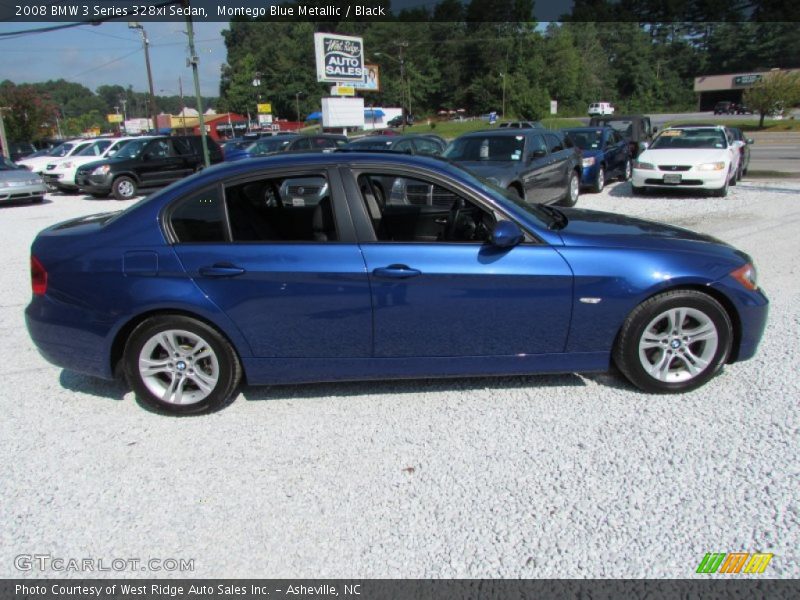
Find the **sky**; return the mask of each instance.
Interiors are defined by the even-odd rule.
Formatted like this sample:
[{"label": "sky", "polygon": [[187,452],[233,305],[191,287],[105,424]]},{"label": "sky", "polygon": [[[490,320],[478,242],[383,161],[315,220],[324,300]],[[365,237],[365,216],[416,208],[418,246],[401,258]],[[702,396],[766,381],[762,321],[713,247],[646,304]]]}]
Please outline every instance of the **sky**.
[{"label": "sky", "polygon": [[[32,83],[61,78],[82,84],[94,91],[98,86],[106,84],[131,85],[135,91],[143,92],[147,91],[147,77],[141,39],[138,31],[129,29],[126,22],[109,22],[96,26],[86,25],[75,28],[8,39],[0,38],[0,80],[8,79],[16,83]],[[192,71],[186,64],[188,48],[184,22],[144,23],[150,43],[150,55],[155,93],[159,95],[178,95],[179,77],[183,80],[184,94],[193,95]],[[195,23],[195,46],[200,59],[199,68],[201,91],[204,96],[219,96],[220,68],[226,59],[226,51],[221,31],[229,25],[223,22]],[[0,23],[0,32],[16,31],[52,25],[57,23],[42,23]]]}]

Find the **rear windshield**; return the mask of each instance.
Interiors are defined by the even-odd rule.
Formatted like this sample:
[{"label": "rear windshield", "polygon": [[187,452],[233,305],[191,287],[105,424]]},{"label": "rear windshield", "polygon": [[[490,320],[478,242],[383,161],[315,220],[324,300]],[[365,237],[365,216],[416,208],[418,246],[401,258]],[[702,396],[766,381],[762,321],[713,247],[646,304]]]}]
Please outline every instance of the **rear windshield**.
[{"label": "rear windshield", "polygon": [[581,131],[567,131],[566,134],[569,140],[576,146],[583,150],[595,149],[600,148],[602,137],[602,130],[585,130]]},{"label": "rear windshield", "polygon": [[391,140],[372,140],[366,139],[364,140],[352,141],[346,145],[346,149],[361,150],[389,150],[394,142]]},{"label": "rear windshield", "polygon": [[453,141],[442,156],[454,161],[520,161],[523,155],[525,138],[521,135],[517,136],[508,136],[491,135],[487,136],[473,136],[460,138]]},{"label": "rear windshield", "polygon": [[661,132],[650,147],[653,149],[721,149],[727,147],[726,137],[721,130],[714,128],[694,128],[690,129],[667,129]]}]

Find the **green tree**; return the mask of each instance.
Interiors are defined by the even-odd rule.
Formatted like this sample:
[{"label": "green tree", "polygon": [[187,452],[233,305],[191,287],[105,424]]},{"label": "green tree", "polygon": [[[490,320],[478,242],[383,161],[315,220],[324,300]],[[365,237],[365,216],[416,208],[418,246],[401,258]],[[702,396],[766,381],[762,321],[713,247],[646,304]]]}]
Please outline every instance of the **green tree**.
[{"label": "green tree", "polygon": [[753,109],[758,111],[760,116],[759,127],[763,127],[765,117],[771,112],[779,108],[792,106],[800,101],[800,73],[794,72],[775,72],[764,75],[761,80],[745,91],[743,98],[745,103]]},{"label": "green tree", "polygon": [[0,106],[4,106],[4,121],[6,129],[6,134],[9,141],[35,141],[50,134],[54,124],[56,112],[56,108],[54,104],[46,95],[42,94],[32,85],[22,85],[18,86],[9,81],[3,81],[0,85]]}]

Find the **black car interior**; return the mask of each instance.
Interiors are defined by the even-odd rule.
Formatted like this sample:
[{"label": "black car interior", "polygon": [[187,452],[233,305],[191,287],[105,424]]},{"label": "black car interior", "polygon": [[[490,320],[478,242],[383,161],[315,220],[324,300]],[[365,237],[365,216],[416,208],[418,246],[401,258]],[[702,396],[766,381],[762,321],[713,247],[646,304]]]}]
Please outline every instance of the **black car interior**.
[{"label": "black car interior", "polygon": [[363,174],[358,177],[358,184],[378,241],[413,242],[485,242],[490,239],[495,220],[492,214],[445,188],[425,181],[391,175]]}]

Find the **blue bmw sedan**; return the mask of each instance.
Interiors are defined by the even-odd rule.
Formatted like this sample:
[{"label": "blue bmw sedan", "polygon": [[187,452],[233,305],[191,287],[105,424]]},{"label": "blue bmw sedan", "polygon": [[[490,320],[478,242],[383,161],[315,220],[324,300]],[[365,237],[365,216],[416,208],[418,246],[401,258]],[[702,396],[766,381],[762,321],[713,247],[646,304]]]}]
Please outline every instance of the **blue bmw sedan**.
[{"label": "blue bmw sedan", "polygon": [[574,145],[580,148],[583,157],[582,163],[581,186],[590,188],[593,192],[599,192],[603,190],[607,181],[611,178],[615,177],[625,181],[630,179],[632,171],[632,159],[630,155],[629,144],[616,130],[610,127],[585,127],[566,129],[564,131]]},{"label": "blue bmw sedan", "polygon": [[397,154],[335,153],[275,156],[215,166],[161,190],[124,211],[74,219],[43,230],[31,246],[32,299],[25,312],[29,333],[43,355],[57,366],[104,378],[124,375],[142,401],[165,412],[192,413],[213,410],[231,400],[239,383],[260,384],[370,379],[439,377],[604,371],[614,365],[636,386],[648,392],[683,392],[707,383],[725,364],[753,357],[765,326],[768,301],[756,284],[756,272],[749,256],[720,241],[683,229],[608,213],[530,205],[445,161]]}]

